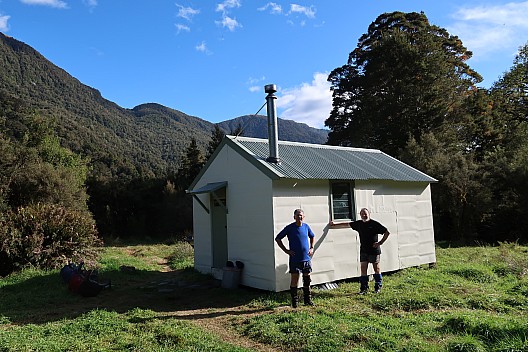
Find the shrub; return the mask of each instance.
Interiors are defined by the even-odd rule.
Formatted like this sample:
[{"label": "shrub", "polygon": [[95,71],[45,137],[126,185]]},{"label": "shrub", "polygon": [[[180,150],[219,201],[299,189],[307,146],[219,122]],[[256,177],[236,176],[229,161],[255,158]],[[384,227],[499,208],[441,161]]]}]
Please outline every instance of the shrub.
[{"label": "shrub", "polygon": [[0,275],[5,275],[28,266],[45,269],[57,268],[69,261],[80,261],[91,262],[97,257],[97,247],[101,246],[103,242],[99,239],[93,218],[86,212],[68,209],[62,206],[50,204],[38,204],[19,208],[14,212],[9,210],[0,220]]}]

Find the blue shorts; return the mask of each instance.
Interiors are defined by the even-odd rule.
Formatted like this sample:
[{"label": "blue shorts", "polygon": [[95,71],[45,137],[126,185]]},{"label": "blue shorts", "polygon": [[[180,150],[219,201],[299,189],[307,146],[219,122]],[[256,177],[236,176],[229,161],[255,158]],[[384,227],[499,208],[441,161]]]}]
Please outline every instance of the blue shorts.
[{"label": "blue shorts", "polygon": [[293,262],[290,261],[289,264],[290,273],[299,273],[308,274],[312,272],[311,261]]}]

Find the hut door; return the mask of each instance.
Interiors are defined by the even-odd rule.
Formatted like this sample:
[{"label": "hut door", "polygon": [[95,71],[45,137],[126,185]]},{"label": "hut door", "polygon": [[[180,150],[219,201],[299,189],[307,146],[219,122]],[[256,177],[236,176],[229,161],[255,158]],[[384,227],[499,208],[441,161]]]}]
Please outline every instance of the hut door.
[{"label": "hut door", "polygon": [[212,228],[212,240],[213,268],[223,268],[228,260],[227,222],[227,213],[225,191],[225,187],[219,190],[211,193],[211,206]]}]

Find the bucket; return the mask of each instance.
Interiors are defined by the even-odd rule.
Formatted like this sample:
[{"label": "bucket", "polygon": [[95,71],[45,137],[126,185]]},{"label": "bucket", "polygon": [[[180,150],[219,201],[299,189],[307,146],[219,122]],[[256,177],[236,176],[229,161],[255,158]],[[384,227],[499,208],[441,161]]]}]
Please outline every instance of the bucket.
[{"label": "bucket", "polygon": [[236,267],[227,267],[227,266],[223,268],[222,284],[221,285],[222,288],[233,289],[235,289],[239,287],[241,273],[241,269],[240,269]]}]

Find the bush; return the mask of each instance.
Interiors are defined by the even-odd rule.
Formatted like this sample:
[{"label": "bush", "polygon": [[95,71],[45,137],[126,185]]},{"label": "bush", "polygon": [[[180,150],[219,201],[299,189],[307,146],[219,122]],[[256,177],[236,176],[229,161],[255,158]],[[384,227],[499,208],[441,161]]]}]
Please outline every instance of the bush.
[{"label": "bush", "polygon": [[92,262],[97,256],[97,247],[101,246],[103,242],[99,239],[93,218],[86,212],[68,209],[62,206],[50,204],[38,204],[25,207],[18,208],[16,212],[8,211],[0,219],[0,275],[5,275],[28,266],[44,269],[58,268],[68,261],[78,261]]}]

